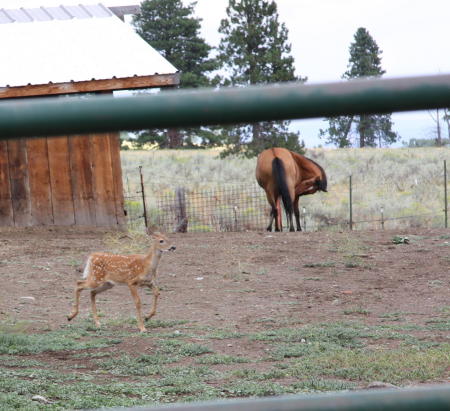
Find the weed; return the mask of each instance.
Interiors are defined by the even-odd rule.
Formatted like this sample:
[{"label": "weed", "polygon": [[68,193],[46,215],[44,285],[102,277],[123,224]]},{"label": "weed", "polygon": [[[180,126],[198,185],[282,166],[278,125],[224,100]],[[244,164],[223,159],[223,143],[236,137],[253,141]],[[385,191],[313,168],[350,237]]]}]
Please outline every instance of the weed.
[{"label": "weed", "polygon": [[218,340],[225,339],[232,339],[241,338],[245,335],[244,334],[237,332],[229,330],[215,330],[206,336],[205,335],[205,339],[220,339]]},{"label": "weed", "polygon": [[346,315],[357,314],[365,315],[369,315],[370,313],[370,311],[361,307],[352,307],[350,308],[346,309],[342,312]]},{"label": "weed", "polygon": [[249,381],[238,381],[225,387],[221,390],[228,396],[237,397],[254,397],[269,396],[280,395],[286,393],[287,391],[285,387],[278,383],[271,382]]},{"label": "weed", "polygon": [[316,377],[312,377],[302,381],[300,381],[290,385],[291,389],[295,392],[311,392],[334,391],[351,390],[357,388],[357,384],[351,382],[333,379],[325,379]]},{"label": "weed", "polygon": [[133,375],[146,376],[159,374],[161,369],[160,365],[176,362],[179,358],[170,357],[159,355],[148,356],[150,355],[142,355],[134,358],[127,355],[123,355],[118,357],[110,358],[106,360],[97,361],[96,363],[100,368],[109,372],[114,375],[128,376]]},{"label": "weed", "polygon": [[168,355],[172,355],[184,357],[189,357],[198,356],[207,353],[212,353],[211,349],[203,345],[194,343],[187,343],[183,341],[167,340],[163,341],[157,351],[158,353]]},{"label": "weed", "polygon": [[331,261],[327,262],[311,263],[307,263],[303,265],[304,267],[309,268],[322,268],[331,267],[335,267],[335,262]]},{"label": "weed", "polygon": [[400,319],[401,319],[402,314],[406,314],[407,313],[397,312],[393,312],[391,313],[386,313],[379,316],[379,318],[393,320],[393,321],[397,321]]},{"label": "weed", "polygon": [[199,364],[206,364],[213,365],[222,364],[245,363],[249,363],[247,362],[251,361],[243,357],[239,357],[221,354],[212,354],[210,355],[206,355],[199,358],[196,362]]}]

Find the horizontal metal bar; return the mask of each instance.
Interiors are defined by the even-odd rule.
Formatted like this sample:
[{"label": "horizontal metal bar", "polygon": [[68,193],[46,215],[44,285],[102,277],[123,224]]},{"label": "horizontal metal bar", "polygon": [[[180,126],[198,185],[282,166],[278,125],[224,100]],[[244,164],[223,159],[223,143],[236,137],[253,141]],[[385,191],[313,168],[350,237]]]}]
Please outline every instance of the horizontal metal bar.
[{"label": "horizontal metal bar", "polygon": [[450,385],[422,388],[367,391],[309,395],[298,395],[257,399],[231,400],[214,401],[202,403],[177,404],[166,406],[131,408],[125,409],[121,408],[120,411],[168,411],[172,410],[183,411],[299,411],[303,410],[314,411],[414,411],[422,410],[433,411],[448,411],[450,407]]},{"label": "horizontal metal bar", "polygon": [[450,75],[407,78],[358,80],[326,84],[306,85],[295,83],[239,88],[224,88],[219,90],[167,91],[152,95],[115,98],[102,96],[61,98],[14,99],[0,102],[0,139],[24,137],[111,131],[237,123],[289,119],[296,119],[333,116],[348,114],[368,114],[437,108],[450,106]]}]

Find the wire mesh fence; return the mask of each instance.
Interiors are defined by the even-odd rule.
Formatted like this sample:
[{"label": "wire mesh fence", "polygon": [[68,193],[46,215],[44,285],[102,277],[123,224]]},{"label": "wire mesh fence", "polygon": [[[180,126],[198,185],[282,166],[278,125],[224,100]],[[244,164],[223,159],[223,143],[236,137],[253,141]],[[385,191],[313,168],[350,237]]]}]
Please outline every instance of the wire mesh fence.
[{"label": "wire mesh fence", "polygon": [[[165,231],[184,231],[183,226],[187,224],[187,231],[203,232],[214,231],[253,231],[262,229],[267,224],[270,211],[264,193],[255,183],[254,185],[242,185],[219,187],[204,190],[182,187],[157,191],[151,190],[152,202],[147,200],[148,217],[148,223],[154,225]],[[142,203],[139,196],[133,196],[125,195],[125,203],[128,208],[127,212],[129,224],[133,227],[145,225],[145,220]]]},{"label": "wire mesh fence", "polygon": [[[301,197],[300,218],[302,229],[306,231],[334,230],[401,229],[410,227],[447,228],[448,203],[446,186],[447,181],[438,170],[430,177],[414,176],[409,179],[380,182],[377,187],[368,188],[362,175],[330,184],[329,192]],[[128,183],[125,199],[129,228],[140,228],[145,226],[146,222],[168,232],[175,231],[205,232],[212,231],[253,231],[264,230],[269,223],[270,209],[264,191],[255,183],[231,185],[227,184],[212,186],[204,188],[155,184],[138,184],[132,185]],[[286,217],[283,212],[283,228],[287,227]]]}]

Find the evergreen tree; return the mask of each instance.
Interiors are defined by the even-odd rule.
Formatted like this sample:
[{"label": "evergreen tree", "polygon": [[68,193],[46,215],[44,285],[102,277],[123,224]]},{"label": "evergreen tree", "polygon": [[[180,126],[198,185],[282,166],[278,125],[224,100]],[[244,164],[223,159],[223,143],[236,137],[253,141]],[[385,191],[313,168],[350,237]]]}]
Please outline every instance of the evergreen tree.
[{"label": "evergreen tree", "polygon": [[[307,79],[296,77],[294,70],[294,58],[290,55],[291,47],[288,41],[288,31],[285,25],[279,22],[276,2],[272,0],[230,0],[227,9],[227,18],[221,21],[219,31],[222,35],[219,47],[219,58],[225,73],[222,80],[222,86],[244,86],[265,83],[281,82],[297,80],[302,82]],[[299,134],[288,131],[289,121],[259,123],[245,126],[227,127],[222,130],[229,147],[222,155],[237,153],[250,157],[254,156],[266,148],[277,146],[285,147],[301,153],[303,146],[299,142]]]},{"label": "evergreen tree", "polygon": [[[343,116],[328,118],[329,125],[326,130],[320,130],[320,136],[327,138],[326,143],[336,144],[339,148],[352,146],[353,135],[358,138],[359,147],[363,147],[368,146],[373,147],[385,145],[389,145],[399,140],[400,136],[391,129],[393,125],[390,114],[382,115],[365,115]],[[359,28],[354,36],[354,41],[350,46],[350,55],[348,69],[344,74],[343,78],[348,80],[365,77],[370,77],[374,78],[381,77],[385,72],[381,66],[381,51],[373,38],[365,28]]]},{"label": "evergreen tree", "polygon": [[[194,16],[195,1],[185,7],[181,0],[145,0],[141,5],[141,11],[134,17],[133,22],[138,34],[181,72],[180,81],[180,88],[195,88],[211,85],[207,74],[211,72],[217,68],[217,60],[210,58],[211,48],[200,36],[200,25],[201,19]],[[161,147],[170,147],[193,146],[196,138],[205,144],[214,144],[217,140],[217,136],[206,128],[201,129],[175,130],[148,130],[141,132],[138,136],[138,143],[143,145],[147,142],[156,143]]]}]

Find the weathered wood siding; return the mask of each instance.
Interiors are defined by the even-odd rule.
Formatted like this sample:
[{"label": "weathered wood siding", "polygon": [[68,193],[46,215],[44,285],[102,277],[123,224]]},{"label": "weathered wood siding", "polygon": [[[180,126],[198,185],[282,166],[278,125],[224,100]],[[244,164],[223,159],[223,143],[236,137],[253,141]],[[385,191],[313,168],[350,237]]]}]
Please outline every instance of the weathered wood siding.
[{"label": "weathered wood siding", "polygon": [[9,167],[8,150],[6,141],[0,141],[0,226],[6,226],[10,225],[13,220],[13,214],[12,205],[10,184]]},{"label": "weathered wood siding", "polygon": [[115,227],[120,228],[125,224],[121,167],[120,163],[119,138],[117,133],[110,134],[13,140],[0,143],[0,226],[69,225]]},{"label": "weathered wood siding", "polygon": [[52,225],[54,222],[52,207],[52,197],[50,179],[50,174],[47,141],[46,139],[31,139],[27,141],[27,153],[28,169],[30,193],[31,211],[31,225]]}]

